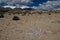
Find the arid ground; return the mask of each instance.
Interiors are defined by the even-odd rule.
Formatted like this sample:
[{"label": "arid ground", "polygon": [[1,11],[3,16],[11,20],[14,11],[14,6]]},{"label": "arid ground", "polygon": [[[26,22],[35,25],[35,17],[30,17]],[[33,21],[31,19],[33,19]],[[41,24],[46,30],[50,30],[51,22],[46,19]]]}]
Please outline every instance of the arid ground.
[{"label": "arid ground", "polygon": [[[51,13],[51,15],[49,15],[44,13],[42,14],[36,14],[28,15],[28,14],[23,16],[19,14],[14,14],[16,15],[11,14],[11,15],[6,14],[5,13],[4,18],[0,18],[0,40],[60,40],[60,13]],[[20,20],[13,20],[13,16],[18,16]]]}]

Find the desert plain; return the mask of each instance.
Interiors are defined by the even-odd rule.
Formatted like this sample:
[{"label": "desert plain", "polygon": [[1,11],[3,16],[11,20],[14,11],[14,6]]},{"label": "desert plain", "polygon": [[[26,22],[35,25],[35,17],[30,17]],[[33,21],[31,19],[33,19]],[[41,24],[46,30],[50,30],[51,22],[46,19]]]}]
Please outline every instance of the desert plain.
[{"label": "desert plain", "polygon": [[[44,13],[40,14],[36,13],[32,14],[28,14],[27,12],[27,14],[22,16],[21,14],[17,14],[17,12],[14,14],[13,15],[10,11],[11,14],[10,15],[8,11],[5,15],[4,13],[4,18],[0,18],[0,40],[60,40],[60,12],[55,12],[57,13],[53,12],[49,12],[52,14],[42,12]],[[18,16],[19,18],[19,20],[13,20],[14,15],[15,16]],[[47,12],[48,12],[48,11],[47,10]]]}]

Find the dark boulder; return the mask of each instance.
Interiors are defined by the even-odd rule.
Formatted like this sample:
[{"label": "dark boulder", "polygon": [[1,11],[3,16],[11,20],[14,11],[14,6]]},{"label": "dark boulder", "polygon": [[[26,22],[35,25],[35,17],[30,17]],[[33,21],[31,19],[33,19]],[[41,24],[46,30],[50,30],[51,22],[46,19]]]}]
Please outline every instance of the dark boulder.
[{"label": "dark boulder", "polygon": [[47,14],[50,15],[51,15],[51,13]]},{"label": "dark boulder", "polygon": [[13,20],[19,20],[21,19],[17,16],[15,16],[14,15]]},{"label": "dark boulder", "polygon": [[5,16],[0,14],[0,18],[5,18],[3,17]]}]

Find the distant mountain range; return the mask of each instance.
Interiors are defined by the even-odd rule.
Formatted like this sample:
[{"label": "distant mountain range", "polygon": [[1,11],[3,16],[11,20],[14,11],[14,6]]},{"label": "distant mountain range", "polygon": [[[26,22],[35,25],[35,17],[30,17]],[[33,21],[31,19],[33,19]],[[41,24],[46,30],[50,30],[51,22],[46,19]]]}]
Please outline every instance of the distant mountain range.
[{"label": "distant mountain range", "polygon": [[0,7],[0,12],[7,12],[11,10],[36,10],[32,8],[23,8],[25,9],[19,8],[15,8],[13,9],[9,7],[3,8],[5,7]]},{"label": "distant mountain range", "polygon": [[9,8],[0,7],[0,12],[7,12],[13,9]]}]

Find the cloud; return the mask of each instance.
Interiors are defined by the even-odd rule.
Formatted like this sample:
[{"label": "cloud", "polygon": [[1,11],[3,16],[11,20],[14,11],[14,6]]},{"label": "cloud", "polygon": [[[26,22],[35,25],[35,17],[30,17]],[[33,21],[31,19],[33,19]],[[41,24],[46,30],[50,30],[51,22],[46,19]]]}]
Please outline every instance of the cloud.
[{"label": "cloud", "polygon": [[1,7],[7,8],[8,7],[13,9],[17,7],[15,6],[3,6]]},{"label": "cloud", "polygon": [[24,9],[25,8],[31,8],[28,6],[21,6],[20,8]]},{"label": "cloud", "polygon": [[51,0],[44,3],[38,5],[40,6],[38,6],[33,8],[44,10],[60,10],[60,0]]},{"label": "cloud", "polygon": [[[40,6],[35,6],[31,7],[31,8],[44,10],[60,10],[60,0],[49,0],[41,4],[38,5]],[[26,5],[30,4],[34,2],[31,0],[0,0],[0,3],[4,3],[10,6],[13,6],[14,5],[18,8],[25,8],[26,6],[26,8],[30,7]]]},{"label": "cloud", "polygon": [[12,5],[10,6],[14,5],[18,6],[18,7],[22,5],[26,5],[32,3],[32,0],[0,0],[0,3],[4,3],[8,5]]},{"label": "cloud", "polygon": [[0,4],[2,2],[6,2],[6,3],[10,2],[15,3],[19,2],[24,3],[28,3],[32,1],[30,0],[0,0]]}]

